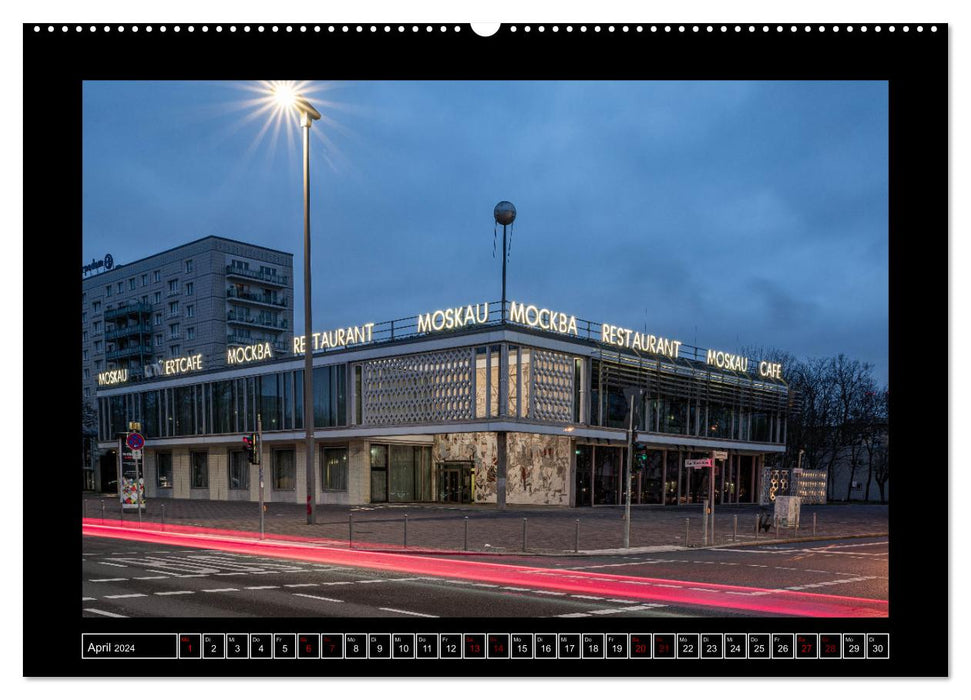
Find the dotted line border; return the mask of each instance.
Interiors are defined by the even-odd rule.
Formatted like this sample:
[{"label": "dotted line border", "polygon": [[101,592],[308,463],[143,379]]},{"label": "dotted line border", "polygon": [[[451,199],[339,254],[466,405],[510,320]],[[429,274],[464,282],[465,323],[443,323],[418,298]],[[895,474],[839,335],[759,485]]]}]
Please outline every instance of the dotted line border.
[{"label": "dotted line border", "polygon": [[[938,25],[883,24],[841,25],[783,25],[779,24],[743,25],[708,24],[670,25],[520,25],[501,25],[497,32],[546,32],[585,33],[589,32],[654,33],[744,33],[796,32],[815,33],[891,32],[901,31],[907,33],[913,30],[919,33],[926,31],[938,32]],[[160,33],[202,32],[257,33],[271,32],[302,33],[379,33],[434,32],[447,33],[450,27],[453,32],[473,31],[466,25],[294,25],[234,25],[177,25],[45,25],[35,24],[32,31],[54,33],[59,28],[62,33],[83,33],[86,27],[89,33],[131,32]]]}]

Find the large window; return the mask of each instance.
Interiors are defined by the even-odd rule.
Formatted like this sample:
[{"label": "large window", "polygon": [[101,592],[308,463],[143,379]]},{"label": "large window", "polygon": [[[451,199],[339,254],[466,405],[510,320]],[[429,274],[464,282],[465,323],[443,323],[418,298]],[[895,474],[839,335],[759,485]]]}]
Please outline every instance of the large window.
[{"label": "large window", "polygon": [[242,451],[230,451],[229,470],[229,488],[232,490],[245,490],[249,489],[249,463],[246,452]]},{"label": "large window", "polygon": [[172,455],[168,452],[160,452],[156,454],[156,471],[157,487],[161,489],[169,489],[173,487],[172,460]]},{"label": "large window", "polygon": [[173,391],[175,407],[174,413],[175,423],[173,435],[177,436],[184,435],[190,435],[195,433],[195,386],[188,386],[186,387],[176,387]]},{"label": "large window", "polygon": [[295,451],[291,449],[273,450],[273,486],[274,490],[295,490]]},{"label": "large window", "polygon": [[321,447],[321,489],[327,491],[347,491],[348,452],[347,448],[335,448]]},{"label": "large window", "polygon": [[191,488],[208,488],[208,453],[204,452],[190,452],[191,470]]},{"label": "large window", "polygon": [[159,429],[159,391],[150,391],[142,394],[142,430],[146,438],[155,438],[160,436]]},{"label": "large window", "polygon": [[215,433],[227,433],[236,432],[235,421],[236,410],[235,395],[235,382],[231,380],[212,383],[212,415]]},{"label": "large window", "polygon": [[282,421],[282,389],[281,374],[271,374],[260,377],[260,408],[263,430],[278,430],[283,428]]},{"label": "large window", "polygon": [[371,445],[370,450],[371,482],[371,487],[370,502],[387,502],[388,498],[387,486],[388,486],[387,474],[388,454],[388,447],[385,445]]}]

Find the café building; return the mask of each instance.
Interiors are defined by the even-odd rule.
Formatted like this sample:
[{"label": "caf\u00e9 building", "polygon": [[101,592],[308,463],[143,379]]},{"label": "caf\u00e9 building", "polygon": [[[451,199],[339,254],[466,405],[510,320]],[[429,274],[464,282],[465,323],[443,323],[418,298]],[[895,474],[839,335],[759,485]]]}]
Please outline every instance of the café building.
[{"label": "caf\u00e9 building", "polygon": [[[292,351],[281,357],[272,344],[230,349],[220,363],[203,355],[169,358],[139,376],[106,373],[98,377],[99,443],[106,456],[101,468],[122,471],[123,444],[131,422],[138,422],[145,441],[141,459],[146,497],[257,501],[262,469],[266,502],[306,502],[303,352],[313,352],[315,502],[347,504],[428,502],[534,504],[580,507],[623,503],[631,398],[635,404],[631,498],[634,505],[670,505],[702,502],[714,477],[717,503],[758,503],[762,468],[785,452],[787,416],[793,405],[782,366],[768,358],[750,358],[604,322],[587,321],[555,309],[512,301],[475,303],[422,312],[406,319],[316,331],[308,338],[294,337]],[[260,465],[250,463],[242,436],[261,431]],[[713,469],[687,468],[686,463],[715,456]]]}]

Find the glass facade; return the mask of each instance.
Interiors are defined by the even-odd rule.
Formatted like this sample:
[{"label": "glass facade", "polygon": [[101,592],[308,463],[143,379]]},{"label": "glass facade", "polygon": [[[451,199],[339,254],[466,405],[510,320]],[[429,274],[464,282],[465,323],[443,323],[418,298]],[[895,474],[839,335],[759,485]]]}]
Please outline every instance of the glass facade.
[{"label": "glass facade", "polygon": [[295,490],[296,482],[295,450],[291,449],[279,449],[272,451],[272,461],[273,489],[280,491],[288,491]]},{"label": "glass facade", "polygon": [[[303,429],[302,371],[269,373],[261,376],[222,380],[101,398],[101,422],[99,436],[102,441],[113,440],[126,431],[128,421],[140,419],[144,436],[149,439],[198,435],[256,432],[258,416],[261,420],[264,432]],[[318,428],[343,426],[347,424],[346,365],[333,365],[314,369],[315,423]]]},{"label": "glass facade", "polygon": [[158,488],[163,489],[169,489],[173,487],[172,456],[171,452],[158,452],[156,455],[156,483]]},{"label": "glass facade", "polygon": [[229,468],[228,472],[229,486],[231,490],[249,490],[249,463],[247,454],[243,451],[231,451],[229,457]]},{"label": "glass facade", "polygon": [[191,488],[208,488],[209,484],[208,463],[208,453],[204,452],[190,452],[190,459],[191,471],[190,480]]}]

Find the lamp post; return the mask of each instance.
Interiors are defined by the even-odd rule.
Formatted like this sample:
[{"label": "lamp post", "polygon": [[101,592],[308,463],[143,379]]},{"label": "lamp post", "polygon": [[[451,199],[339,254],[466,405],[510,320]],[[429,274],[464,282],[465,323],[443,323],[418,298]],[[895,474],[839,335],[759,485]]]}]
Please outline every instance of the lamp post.
[{"label": "lamp post", "polygon": [[300,115],[300,124],[303,131],[303,196],[304,230],[304,323],[305,329],[303,346],[305,359],[303,384],[306,463],[307,507],[307,524],[316,523],[315,506],[314,435],[313,395],[313,358],[311,345],[312,327],[311,280],[310,198],[309,134],[312,122],[320,119],[321,115],[307,100],[286,87],[278,87],[276,91],[277,101],[285,107],[296,109]]}]

